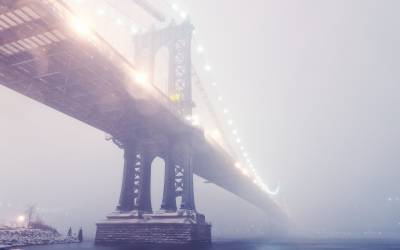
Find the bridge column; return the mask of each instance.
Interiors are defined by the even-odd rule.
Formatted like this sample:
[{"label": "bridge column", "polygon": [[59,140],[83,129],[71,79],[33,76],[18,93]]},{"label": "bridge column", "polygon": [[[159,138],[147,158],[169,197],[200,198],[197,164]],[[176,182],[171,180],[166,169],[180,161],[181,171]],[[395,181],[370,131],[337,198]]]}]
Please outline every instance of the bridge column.
[{"label": "bridge column", "polygon": [[190,210],[195,210],[194,192],[193,183],[193,175],[192,154],[192,148],[191,150],[192,145],[188,142],[186,147],[184,147],[182,159],[182,166],[184,170],[183,181],[184,185],[183,186],[181,209]]},{"label": "bridge column", "polygon": [[153,158],[151,154],[145,151],[142,154],[141,182],[139,198],[138,203],[138,208],[140,212],[146,212],[151,213],[152,211],[151,196],[151,166]]},{"label": "bridge column", "polygon": [[175,177],[175,161],[173,157],[172,152],[169,150],[165,157],[165,168],[164,185],[163,198],[161,206],[161,209],[173,212],[177,210],[176,202]]},{"label": "bridge column", "polygon": [[120,196],[119,203],[116,210],[124,212],[130,211],[134,209],[134,171],[136,160],[136,151],[135,146],[129,145],[124,148],[124,161],[123,178]]}]

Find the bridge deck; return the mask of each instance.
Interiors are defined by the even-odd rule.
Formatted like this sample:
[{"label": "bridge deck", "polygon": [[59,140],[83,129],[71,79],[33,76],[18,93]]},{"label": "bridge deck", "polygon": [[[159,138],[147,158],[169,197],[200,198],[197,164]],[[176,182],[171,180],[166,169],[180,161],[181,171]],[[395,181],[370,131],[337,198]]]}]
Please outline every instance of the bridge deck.
[{"label": "bridge deck", "polygon": [[[0,0],[0,84],[5,86],[70,116],[112,135],[116,138],[122,138],[128,134],[143,134],[134,132],[142,129],[146,131],[163,131],[163,133],[172,134],[194,129],[176,113],[172,102],[155,88],[141,85],[134,78],[135,68],[102,39],[94,33],[88,32],[81,27],[69,9],[58,0]],[[265,210],[276,210],[276,205],[266,193],[260,191],[250,178],[245,177],[234,168],[234,160],[219,147],[206,141],[202,133],[198,133],[196,144],[201,149],[196,152],[194,159],[194,173],[214,183]]]}]

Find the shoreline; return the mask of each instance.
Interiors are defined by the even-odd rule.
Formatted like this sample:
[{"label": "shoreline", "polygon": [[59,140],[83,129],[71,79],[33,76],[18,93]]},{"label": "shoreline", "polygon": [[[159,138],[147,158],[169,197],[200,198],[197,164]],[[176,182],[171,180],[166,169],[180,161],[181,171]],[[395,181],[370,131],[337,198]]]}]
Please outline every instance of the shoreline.
[{"label": "shoreline", "polygon": [[12,228],[10,229],[0,229],[0,249],[9,249],[13,247],[39,246],[43,245],[64,244],[68,244],[79,243],[78,237],[70,236],[64,236],[56,232],[46,230],[38,229],[16,228]]}]

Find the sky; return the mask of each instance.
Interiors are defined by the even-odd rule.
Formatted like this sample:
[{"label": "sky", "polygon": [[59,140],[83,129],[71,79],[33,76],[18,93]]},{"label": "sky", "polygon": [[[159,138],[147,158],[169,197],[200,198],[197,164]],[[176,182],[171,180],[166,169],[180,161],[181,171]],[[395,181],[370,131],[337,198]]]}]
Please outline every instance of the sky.
[{"label": "sky", "polygon": [[[200,72],[206,82],[215,81],[235,124],[260,176],[273,187],[279,184],[281,189],[278,199],[292,220],[292,231],[313,234],[318,232],[363,234],[367,233],[400,234],[400,181],[398,143],[400,138],[399,97],[400,36],[397,31],[400,21],[397,12],[400,2],[393,0],[380,1],[376,0],[254,0],[248,1],[230,0],[176,1],[189,15],[197,31],[195,39],[205,47],[203,59],[213,67],[211,73]],[[121,150],[104,139],[104,133],[3,87],[0,87],[0,130],[3,134],[0,146],[0,220],[16,217],[29,204],[36,204],[43,219],[65,231],[69,225],[86,228],[89,234],[94,233],[94,223],[102,219],[115,208],[119,195],[123,163]],[[268,215],[218,187],[196,178],[195,189],[197,207],[213,225],[215,235],[222,237],[239,237],[268,231]],[[113,33],[112,44],[123,51],[131,47],[129,35],[108,25],[100,28],[103,33]],[[162,167],[154,166],[152,194],[154,208],[160,204]],[[126,12],[133,8],[132,4],[121,0],[118,7]],[[79,11],[91,11],[93,6],[81,0]],[[99,26],[101,21],[94,19],[93,23]],[[203,61],[194,55],[196,63]]]}]

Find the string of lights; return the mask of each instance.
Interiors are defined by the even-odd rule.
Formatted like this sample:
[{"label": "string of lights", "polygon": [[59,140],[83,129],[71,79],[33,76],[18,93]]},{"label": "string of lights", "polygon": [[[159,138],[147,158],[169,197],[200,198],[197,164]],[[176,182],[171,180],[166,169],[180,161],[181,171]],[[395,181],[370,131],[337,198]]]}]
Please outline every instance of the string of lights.
[{"label": "string of lights", "polygon": [[[240,136],[237,128],[230,111],[224,103],[224,97],[218,90],[218,84],[214,81],[210,81],[208,88],[209,87],[215,91],[217,97],[216,101],[219,105],[219,113],[221,113],[225,121],[224,123],[226,128],[230,131],[231,137],[236,147],[236,153],[238,152],[241,157],[235,157],[238,158],[234,165],[234,167],[244,175],[252,179],[255,184],[270,195],[278,195],[280,187],[278,186],[276,190],[271,191],[267,185],[266,185],[258,174]],[[113,4],[105,0],[106,5],[120,13],[120,14],[116,19],[114,23],[119,27],[124,29],[132,35],[136,35],[141,29],[145,30],[147,27],[142,24],[140,24],[126,13],[124,13]],[[206,51],[204,46],[197,39],[198,35],[196,30],[194,30],[194,46],[197,56],[200,57],[203,64],[203,71],[210,79],[213,68],[206,58],[205,53]],[[169,12],[174,13],[174,18],[179,18],[183,21],[189,18],[188,12],[184,10],[181,6],[176,3],[171,3],[166,0],[164,0]],[[104,6],[104,4],[100,4],[99,1],[95,1],[98,5],[95,9],[95,15],[99,18],[107,18],[107,11]],[[191,120],[197,120],[194,116],[189,118]],[[80,2],[84,0],[75,0]],[[197,125],[198,122],[194,123]]]},{"label": "string of lights", "polygon": [[[235,163],[235,167],[239,169],[244,175],[254,177],[253,182],[260,187],[265,191],[272,195],[277,195],[279,192],[279,186],[275,191],[271,191],[258,174],[248,153],[247,152],[239,135],[238,130],[235,126],[235,123],[231,115],[230,111],[224,104],[224,98],[217,89],[218,84],[214,81],[211,81],[210,85],[217,93],[217,100],[221,107],[221,112],[224,116],[229,130],[230,128],[235,142],[238,146],[242,159],[246,162],[243,164],[240,160]],[[195,38],[194,40],[196,51],[199,56],[203,56],[203,65],[204,72],[209,74],[212,70],[211,66],[205,58],[204,56],[205,52],[205,47],[201,43],[197,41],[198,34],[195,30]],[[184,20],[188,17],[188,12],[183,9],[176,3],[169,3],[170,8],[181,18]]]}]

